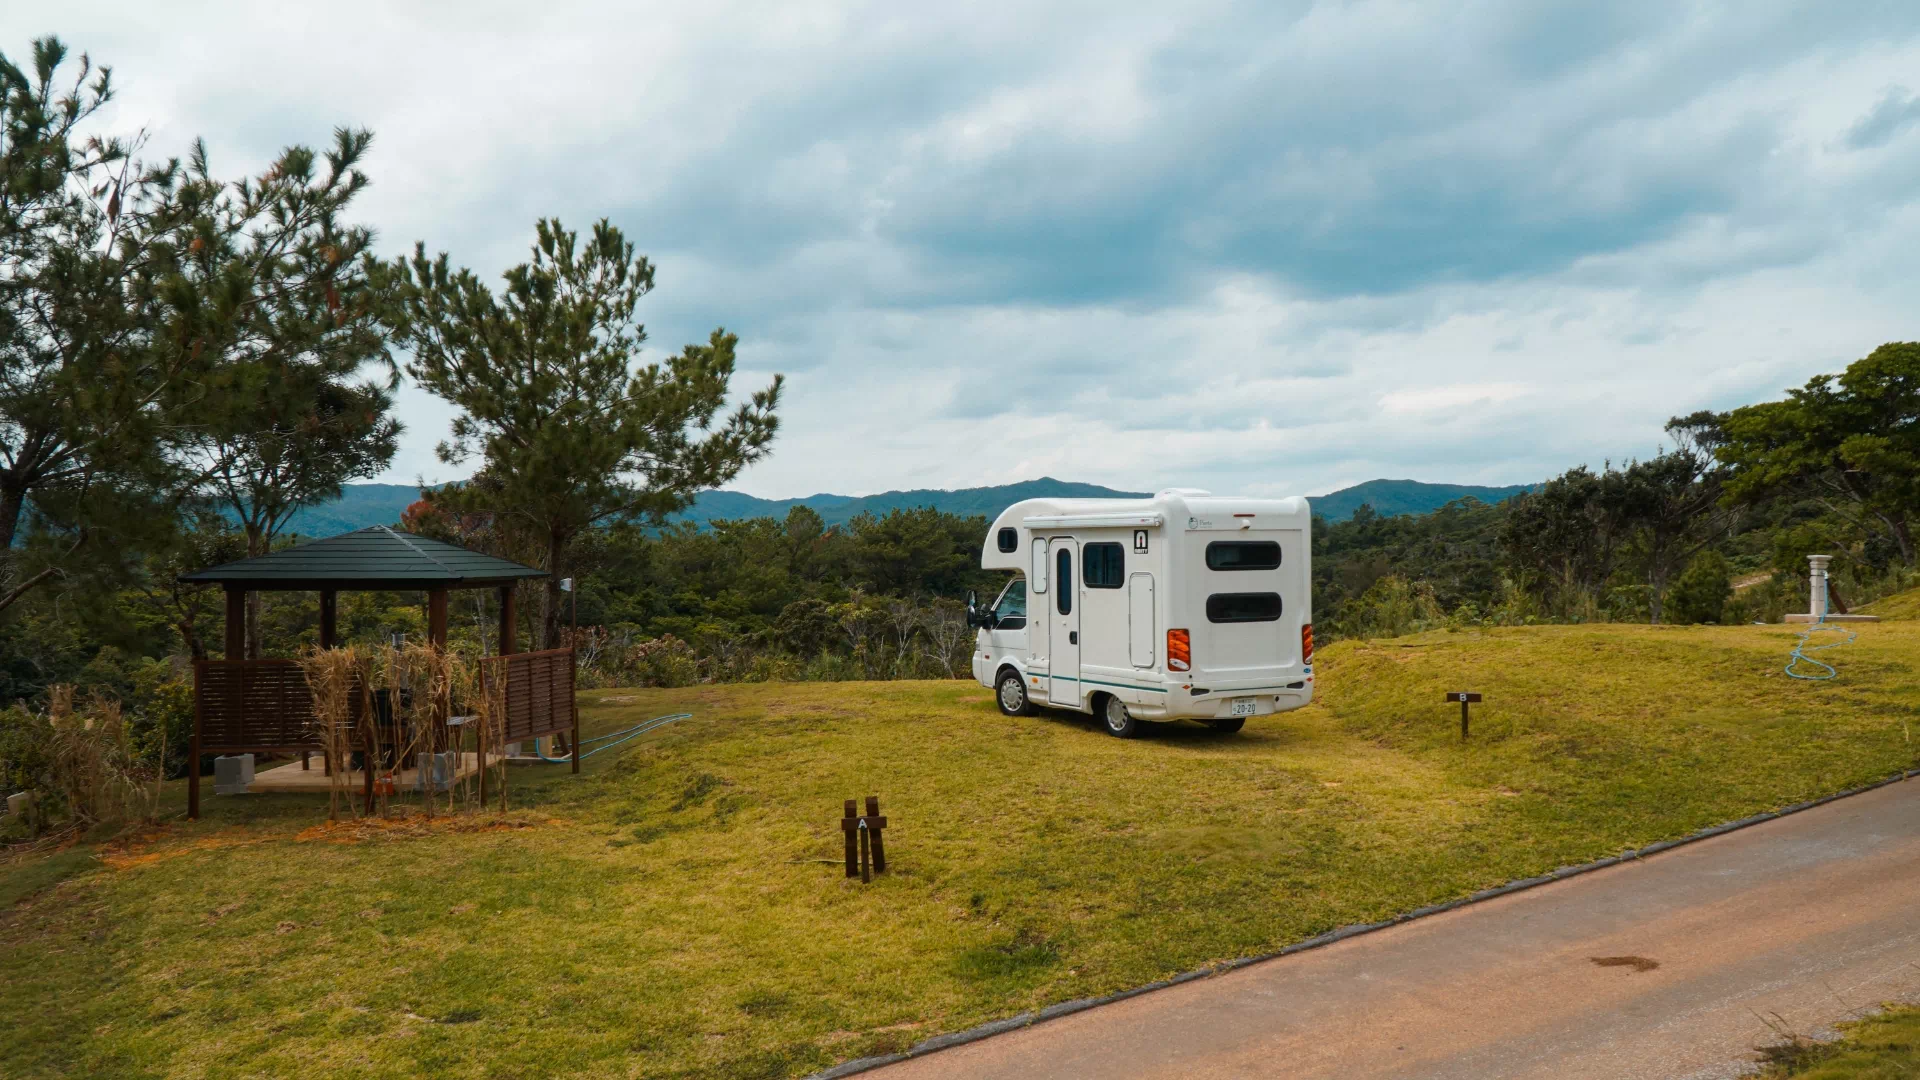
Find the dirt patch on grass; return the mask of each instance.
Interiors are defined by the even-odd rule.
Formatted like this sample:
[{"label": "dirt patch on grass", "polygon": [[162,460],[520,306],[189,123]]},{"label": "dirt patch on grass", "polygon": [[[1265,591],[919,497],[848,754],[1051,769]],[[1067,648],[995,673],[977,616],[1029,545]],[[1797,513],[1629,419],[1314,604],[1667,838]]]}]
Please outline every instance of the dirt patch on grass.
[{"label": "dirt patch on grass", "polygon": [[167,835],[166,830],[155,830],[117,842],[102,851],[100,858],[104,865],[118,871],[130,870],[194,853],[255,845],[265,841],[256,837],[228,836],[211,836],[174,846],[155,848]]},{"label": "dirt patch on grass", "polygon": [[[427,816],[416,811],[401,811],[391,816],[323,822],[301,830],[290,838],[297,842],[318,842],[349,845],[377,839],[397,841],[446,834],[517,831],[536,827],[565,825],[565,819],[527,816],[504,817],[462,813]],[[266,836],[256,834],[207,836],[176,844],[165,844],[171,833],[166,829],[152,829],[122,838],[100,849],[100,863],[117,871],[131,870],[195,853],[250,846],[288,839],[285,834]]]},{"label": "dirt patch on grass", "polygon": [[430,817],[416,812],[400,816],[352,819],[320,823],[300,831],[293,839],[297,842],[319,842],[343,845],[351,845],[375,840],[398,841],[438,835],[517,831],[525,829],[565,824],[562,819],[518,817],[504,819],[470,814],[447,814]]}]

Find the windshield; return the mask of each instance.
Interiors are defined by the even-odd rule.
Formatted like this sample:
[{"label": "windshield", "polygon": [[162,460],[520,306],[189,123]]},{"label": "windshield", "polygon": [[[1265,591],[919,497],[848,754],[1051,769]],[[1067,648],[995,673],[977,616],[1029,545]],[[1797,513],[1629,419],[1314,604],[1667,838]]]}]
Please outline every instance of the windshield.
[{"label": "windshield", "polygon": [[1004,590],[994,605],[992,611],[997,620],[1004,625],[1010,618],[1024,621],[1027,613],[1026,583],[1024,578],[1015,578]]}]

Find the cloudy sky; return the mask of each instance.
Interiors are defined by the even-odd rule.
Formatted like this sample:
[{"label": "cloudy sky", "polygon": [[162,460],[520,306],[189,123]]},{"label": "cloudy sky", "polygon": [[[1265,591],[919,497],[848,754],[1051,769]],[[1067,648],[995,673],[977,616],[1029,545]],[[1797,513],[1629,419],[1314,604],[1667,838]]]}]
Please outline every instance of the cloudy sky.
[{"label": "cloudy sky", "polygon": [[[990,484],[1047,475],[1138,488],[1183,484],[1259,494],[1317,493],[1378,476],[1470,483],[1532,482],[1575,464],[1656,452],[1669,415],[1763,400],[1890,341],[1920,337],[1920,7],[1909,2],[1253,3],[685,4],[168,4],[29,0],[0,7],[0,49],[16,56],[49,31],[117,69],[116,127],[148,127],[153,153],[177,153],[203,135],[220,171],[255,170],[285,143],[322,141],[341,123],[377,133],[362,216],[394,254],[420,240],[489,276],[524,258],[536,217],[612,218],[660,267],[645,313],[653,350],[674,351],[720,324],[742,335],[741,392],[782,371],[790,380],[777,450],[733,486],[766,497]],[[457,478],[433,456],[449,411],[412,388],[400,400],[408,439],[386,480]]]}]

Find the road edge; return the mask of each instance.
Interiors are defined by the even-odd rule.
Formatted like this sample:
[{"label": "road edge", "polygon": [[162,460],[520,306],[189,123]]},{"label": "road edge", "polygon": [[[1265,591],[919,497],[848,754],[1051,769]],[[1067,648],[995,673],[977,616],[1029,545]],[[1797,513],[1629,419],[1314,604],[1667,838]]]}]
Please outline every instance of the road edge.
[{"label": "road edge", "polygon": [[854,1059],[807,1076],[804,1080],[836,1080],[1134,997],[1273,960],[1500,897],[1535,888],[1789,816],[1920,776],[1920,769],[1904,769],[1883,779],[1822,797],[1699,830],[1675,840],[1661,841],[1613,856],[1492,887],[1454,900],[1419,908],[1384,921],[1345,926],[1284,947],[1276,951],[1226,961],[1111,994],[1068,1001],[952,1033],[931,1037],[901,1052]]}]

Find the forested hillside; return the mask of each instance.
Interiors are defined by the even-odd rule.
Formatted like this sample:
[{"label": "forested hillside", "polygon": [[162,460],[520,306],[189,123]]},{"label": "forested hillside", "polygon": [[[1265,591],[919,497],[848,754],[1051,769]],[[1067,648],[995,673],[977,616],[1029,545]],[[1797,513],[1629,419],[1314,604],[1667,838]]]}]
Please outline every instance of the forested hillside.
[{"label": "forested hillside", "polygon": [[1468,499],[1491,505],[1534,489],[1540,485],[1513,485],[1498,487],[1428,483],[1418,481],[1377,479],[1312,498],[1314,514],[1333,522],[1347,521],[1363,506],[1380,516],[1430,513],[1448,504]]}]

